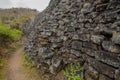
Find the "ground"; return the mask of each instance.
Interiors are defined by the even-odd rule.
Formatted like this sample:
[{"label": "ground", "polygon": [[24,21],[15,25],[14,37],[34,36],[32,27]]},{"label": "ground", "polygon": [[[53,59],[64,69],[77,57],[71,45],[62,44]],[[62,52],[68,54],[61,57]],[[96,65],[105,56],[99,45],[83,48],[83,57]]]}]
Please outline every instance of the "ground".
[{"label": "ground", "polygon": [[[19,48],[16,52],[15,52],[12,54],[11,55],[9,59],[8,58],[8,62],[5,68],[6,72],[5,70],[6,74],[6,80],[44,80],[40,78],[42,77],[40,76],[39,76],[37,69],[35,67],[31,67],[31,65],[28,65],[30,63],[25,59],[25,56],[23,56],[24,51],[24,47]],[[28,66],[26,68],[25,64],[27,61],[27,64]]]},{"label": "ground", "polygon": [[25,75],[25,69],[23,65],[23,60],[22,55],[24,48],[22,47],[13,54],[11,56],[8,62],[7,71],[7,80],[30,80],[32,79],[29,79],[27,75]]}]

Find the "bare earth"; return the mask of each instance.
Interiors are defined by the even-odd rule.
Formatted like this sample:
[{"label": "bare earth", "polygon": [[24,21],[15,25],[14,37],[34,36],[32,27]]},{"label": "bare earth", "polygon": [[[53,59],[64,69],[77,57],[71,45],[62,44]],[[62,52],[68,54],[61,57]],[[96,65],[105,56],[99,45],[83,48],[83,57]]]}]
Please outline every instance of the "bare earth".
[{"label": "bare earth", "polygon": [[26,77],[25,72],[25,70],[23,64],[23,60],[22,55],[24,48],[23,47],[21,48],[14,53],[10,58],[9,62],[8,63],[7,69],[8,68],[7,72],[8,71],[7,73],[8,77],[7,75],[7,80],[31,80],[27,78],[29,77]]}]

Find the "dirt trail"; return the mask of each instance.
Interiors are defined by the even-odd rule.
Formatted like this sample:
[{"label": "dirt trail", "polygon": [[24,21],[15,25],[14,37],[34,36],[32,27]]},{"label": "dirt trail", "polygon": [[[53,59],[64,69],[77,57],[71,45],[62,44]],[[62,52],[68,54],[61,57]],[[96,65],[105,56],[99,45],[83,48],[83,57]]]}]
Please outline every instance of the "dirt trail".
[{"label": "dirt trail", "polygon": [[7,68],[8,68],[8,69],[7,76],[8,74],[7,80],[32,80],[27,78],[29,77],[26,77],[25,70],[23,64],[23,60],[22,55],[24,48],[23,47],[18,50],[12,55],[11,56],[9,60]]}]

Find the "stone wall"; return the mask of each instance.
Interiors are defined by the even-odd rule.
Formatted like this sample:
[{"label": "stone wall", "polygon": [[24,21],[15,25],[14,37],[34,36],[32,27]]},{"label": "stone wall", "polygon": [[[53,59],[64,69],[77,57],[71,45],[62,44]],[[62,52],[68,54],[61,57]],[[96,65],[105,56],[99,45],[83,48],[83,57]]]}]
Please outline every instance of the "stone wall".
[{"label": "stone wall", "polygon": [[72,63],[76,64],[79,63],[83,66],[85,70],[83,73],[83,78],[86,80],[120,80],[120,0],[51,0],[51,1],[48,7],[42,12],[38,15],[28,36],[25,49],[26,51],[29,55],[31,59],[37,66],[38,67],[42,67],[45,72],[49,72],[53,74],[56,74],[62,70],[65,66],[66,65]]}]

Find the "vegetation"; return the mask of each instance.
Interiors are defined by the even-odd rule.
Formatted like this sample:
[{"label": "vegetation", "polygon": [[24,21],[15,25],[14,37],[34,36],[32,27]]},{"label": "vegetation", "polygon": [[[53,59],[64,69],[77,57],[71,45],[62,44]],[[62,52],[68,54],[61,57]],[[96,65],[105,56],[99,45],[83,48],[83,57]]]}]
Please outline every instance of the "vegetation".
[{"label": "vegetation", "polygon": [[14,8],[10,9],[1,9],[0,12],[0,19],[2,24],[4,24],[4,25],[9,27],[13,29],[17,29],[22,30],[23,27],[25,23],[31,20],[33,21],[35,17],[38,13],[38,11],[32,9],[20,8]]},{"label": "vegetation", "polygon": [[[21,38],[22,38],[24,34],[23,34],[22,30],[23,30],[24,23],[25,24],[29,21],[34,19],[38,12],[36,10],[21,8],[13,8],[11,9],[0,9],[0,80],[5,80],[5,78],[6,70],[4,69],[6,64],[7,63],[9,54],[17,50],[19,46],[23,45],[22,44]],[[28,61],[27,59],[25,62],[26,67],[27,66],[30,66],[31,65]]]},{"label": "vegetation", "polygon": [[13,30],[8,27],[6,27],[2,25],[0,25],[0,36],[4,38],[9,38],[13,40],[19,40],[22,35],[22,32],[19,30],[13,29]]},{"label": "vegetation", "polygon": [[1,58],[0,63],[0,68],[4,66],[5,63],[6,65],[7,59]]},{"label": "vegetation", "polygon": [[25,24],[30,21],[33,21],[35,17],[38,13],[38,11],[32,9],[20,8],[13,8],[11,9],[0,9],[0,49],[1,47],[4,48],[8,48],[8,45],[19,40],[20,39],[22,35],[22,31]]},{"label": "vegetation", "polygon": [[[28,77],[32,80],[42,80],[39,74],[38,73],[37,69],[33,66],[35,65],[31,63],[33,62],[31,62],[29,56],[25,53],[23,53],[24,64],[23,62],[23,64],[26,69],[26,72],[28,73],[26,73]],[[44,80],[45,80],[45,79],[44,78]]]},{"label": "vegetation", "polygon": [[18,48],[18,44],[15,45],[17,46],[7,49],[8,50],[4,49],[5,50],[1,49],[0,52],[0,80],[6,80],[6,74],[7,76],[6,72],[7,74],[6,67],[8,60],[9,57],[5,56],[9,54],[5,54],[7,53],[11,53],[17,50]]},{"label": "vegetation", "polygon": [[4,68],[7,62],[7,58],[6,58],[2,55],[5,55],[1,52],[3,51],[0,51],[0,80],[5,80],[6,72],[5,68]]},{"label": "vegetation", "polygon": [[5,48],[10,47],[8,45],[20,39],[22,35],[22,31],[15,29],[10,29],[10,27],[7,27],[3,25],[0,25],[0,45],[1,43],[0,47]]},{"label": "vegetation", "polygon": [[1,58],[0,61],[0,80],[5,80],[6,72],[5,68],[4,68],[7,62],[7,59],[5,58]]},{"label": "vegetation", "polygon": [[70,69],[65,69],[63,72],[64,74],[67,78],[67,80],[83,80],[83,78],[82,78],[78,75],[76,74],[79,72],[83,71],[83,68],[79,65],[78,65],[75,67],[72,63],[70,66]]},{"label": "vegetation", "polygon": [[29,56],[25,53],[23,53],[24,63],[22,64],[26,67],[30,67],[34,66],[30,60]]}]

